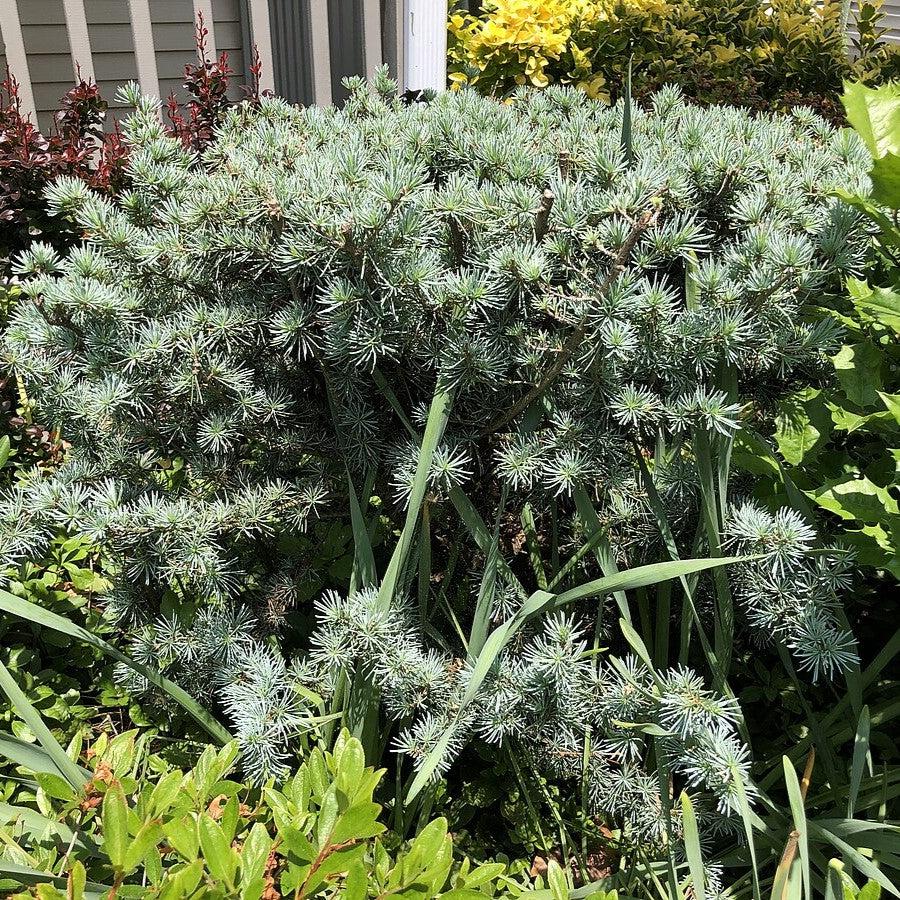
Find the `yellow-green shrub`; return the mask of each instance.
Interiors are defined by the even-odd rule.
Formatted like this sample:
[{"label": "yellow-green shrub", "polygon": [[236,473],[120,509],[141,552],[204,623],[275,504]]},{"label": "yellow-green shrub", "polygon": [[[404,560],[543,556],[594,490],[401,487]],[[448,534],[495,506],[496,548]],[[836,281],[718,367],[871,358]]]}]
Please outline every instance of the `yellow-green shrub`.
[{"label": "yellow-green shrub", "polygon": [[542,87],[550,83],[575,84],[593,96],[607,99],[621,82],[630,57],[634,60],[635,86],[643,92],[666,82],[678,82],[690,95],[706,100],[736,100],[765,106],[793,95],[838,96],[843,79],[851,76],[890,77],[898,72],[900,56],[882,40],[878,25],[880,1],[861,4],[855,60],[849,55],[845,8],[839,0],[677,0],[485,0],[479,13],[453,12],[450,18],[450,81],[456,86],[471,84],[486,93],[502,93],[522,83]]}]

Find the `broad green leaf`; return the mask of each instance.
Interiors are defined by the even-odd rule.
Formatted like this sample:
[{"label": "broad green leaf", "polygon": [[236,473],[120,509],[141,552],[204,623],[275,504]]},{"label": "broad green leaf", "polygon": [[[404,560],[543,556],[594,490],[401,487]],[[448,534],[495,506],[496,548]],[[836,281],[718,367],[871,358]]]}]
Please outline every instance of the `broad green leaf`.
[{"label": "broad green leaf", "polygon": [[197,858],[199,846],[196,821],[189,815],[182,818],[168,821],[164,824],[163,829],[167,841],[186,862],[191,862]]},{"label": "broad green leaf", "polygon": [[900,514],[900,509],[897,502],[887,489],[873,483],[867,478],[848,475],[838,479],[829,481],[820,487],[807,493],[820,506],[847,520],[856,520],[869,524],[876,524],[887,517]]},{"label": "broad green leaf", "polygon": [[4,435],[0,440],[0,468],[3,468],[6,464],[10,456],[11,450],[10,439],[8,435]]},{"label": "broad green leaf", "polygon": [[865,429],[877,429],[892,432],[896,432],[896,424],[890,412],[883,411],[866,414],[860,414],[834,403],[830,403],[829,407],[833,424],[838,431],[843,431],[849,434]]},{"label": "broad green leaf", "polygon": [[266,826],[260,822],[256,822],[252,827],[242,846],[240,856],[240,869],[242,886],[246,883],[263,875],[268,858],[273,842],[267,831]]},{"label": "broad green leaf", "polygon": [[776,421],[775,437],[779,452],[790,465],[798,465],[804,462],[826,443],[833,423],[820,389],[806,388],[785,398],[779,405]]},{"label": "broad green leaf", "polygon": [[900,249],[900,230],[882,208],[867,198],[856,195],[842,189],[835,189],[832,194],[864,214],[879,228],[879,240],[886,246],[896,249]]},{"label": "broad green leaf", "polygon": [[836,355],[831,358],[835,368],[837,377],[849,400],[864,408],[878,405],[878,391],[882,389],[883,385],[880,373],[883,355],[874,345],[867,341],[843,346]]},{"label": "broad green leaf", "polygon": [[890,394],[879,391],[878,395],[884,404],[893,419],[896,423],[900,424],[900,394]]},{"label": "broad green leaf", "polygon": [[847,285],[848,293],[855,308],[864,315],[895,331],[900,332],[900,294],[890,289],[879,287],[871,288],[867,282],[849,278]]},{"label": "broad green leaf", "polygon": [[386,830],[385,826],[376,820],[382,808],[379,804],[369,801],[352,806],[339,816],[331,835],[330,839],[333,844],[340,844],[352,840],[362,840],[377,836]]},{"label": "broad green leaf", "polygon": [[237,854],[233,851],[227,838],[221,826],[208,815],[204,814],[199,817],[198,828],[200,845],[208,868],[213,877],[229,885],[233,884],[238,862]]},{"label": "broad green leaf", "polygon": [[143,823],[128,845],[124,858],[122,868],[127,873],[134,871],[144,859],[148,852],[158,844],[162,837],[162,829],[156,821],[151,820]]},{"label": "broad green leaf", "polygon": [[87,880],[85,867],[81,861],[77,860],[72,864],[69,874],[69,882],[67,891],[69,900],[80,900],[84,897]]},{"label": "broad green leaf", "polygon": [[858,82],[846,84],[842,98],[848,120],[865,144],[872,156],[878,158],[890,153],[900,155],[900,93],[896,84],[890,83],[877,88],[872,88]]},{"label": "broad green leaf", "polygon": [[900,157],[894,153],[889,153],[874,160],[869,174],[872,184],[872,198],[877,202],[892,210],[900,209]]},{"label": "broad green leaf", "polygon": [[148,808],[151,815],[158,816],[168,811],[180,794],[184,776],[182,772],[176,770],[164,774],[154,787],[149,798]]},{"label": "broad green leaf", "polygon": [[104,847],[114,869],[122,870],[129,841],[128,822],[128,809],[126,800],[121,784],[113,783],[107,789],[102,802],[101,819]]},{"label": "broad green leaf", "polygon": [[38,783],[47,795],[53,798],[67,803],[76,797],[76,791],[66,780],[56,773],[39,773],[35,776]]},{"label": "broad green leaf", "polygon": [[362,862],[356,862],[349,867],[343,886],[343,890],[341,896],[346,900],[365,900],[368,896],[368,879],[365,867]]},{"label": "broad green leaf", "polygon": [[740,428],[735,435],[732,453],[732,462],[743,470],[759,476],[780,478],[780,466],[769,446],[759,435],[745,428]]}]

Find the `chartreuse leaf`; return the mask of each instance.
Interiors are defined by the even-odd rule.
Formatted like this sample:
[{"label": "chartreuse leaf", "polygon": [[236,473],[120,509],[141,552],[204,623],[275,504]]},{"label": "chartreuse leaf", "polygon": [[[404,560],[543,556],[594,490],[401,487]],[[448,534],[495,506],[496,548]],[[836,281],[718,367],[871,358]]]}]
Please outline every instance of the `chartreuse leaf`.
[{"label": "chartreuse leaf", "polygon": [[872,182],[872,198],[886,207],[895,210],[900,208],[900,156],[893,153],[889,153],[884,156],[874,160],[869,174]]},{"label": "chartreuse leaf", "polygon": [[879,391],[878,395],[881,400],[893,419],[895,423],[900,424],[900,394],[890,394]]},{"label": "chartreuse leaf", "polygon": [[185,816],[166,822],[162,828],[167,841],[186,862],[190,862],[196,858],[199,850],[199,841],[196,822],[191,816]]},{"label": "chartreuse leaf", "polygon": [[361,840],[377,836],[385,831],[385,826],[377,821],[381,808],[379,804],[370,801],[356,804],[340,815],[331,834],[330,841],[334,844],[341,844],[347,841],[356,840]]},{"label": "chartreuse leaf", "polygon": [[142,823],[137,832],[131,839],[124,856],[122,869],[127,873],[134,871],[143,860],[150,850],[156,847],[162,836],[161,826],[153,819]]},{"label": "chartreuse leaf", "polygon": [[346,900],[365,900],[368,896],[368,877],[364,866],[362,862],[357,861],[350,866],[344,881],[342,897]]},{"label": "chartreuse leaf", "polygon": [[64,802],[68,802],[75,798],[76,792],[72,785],[59,775],[53,772],[43,773],[38,772],[35,777],[39,785],[48,796]]},{"label": "chartreuse leaf", "polygon": [[553,900],[568,900],[569,894],[569,888],[566,876],[564,871],[555,859],[551,859],[548,866],[547,877],[548,886],[551,892]]},{"label": "chartreuse leaf", "polygon": [[895,83],[890,83],[877,88],[872,88],[860,83],[847,83],[842,98],[848,120],[863,141],[873,157],[881,157],[889,153],[900,154],[900,91]]},{"label": "chartreuse leaf", "polygon": [[177,703],[202,727],[221,744],[231,741],[232,737],[225,728],[184,690],[152,668],[133,660],[102,639],[66,618],[6,591],[0,589],[0,610],[23,619],[77,639],[98,649],[107,655],[137,672],[163,691]]}]

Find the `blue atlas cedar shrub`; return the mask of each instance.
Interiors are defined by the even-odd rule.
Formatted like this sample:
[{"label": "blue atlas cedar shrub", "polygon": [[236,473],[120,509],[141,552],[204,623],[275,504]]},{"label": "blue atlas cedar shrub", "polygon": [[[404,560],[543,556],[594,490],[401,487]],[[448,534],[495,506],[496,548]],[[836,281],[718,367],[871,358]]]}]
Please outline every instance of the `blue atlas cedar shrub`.
[{"label": "blue atlas cedar shrub", "polygon": [[[4,353],[48,421],[62,428],[73,449],[52,479],[28,478],[2,498],[0,544],[9,559],[35,552],[61,528],[88,534],[103,546],[120,574],[107,611],[134,633],[134,651],[230,711],[252,776],[280,775],[308,712],[296,684],[331,695],[342,675],[361,670],[378,684],[385,714],[403,723],[395,748],[420,762],[456,720],[439,772],[470,738],[514,742],[546,771],[564,778],[581,773],[584,732],[593,734],[588,780],[593,808],[625,822],[634,839],[656,846],[664,839],[656,776],[643,770],[650,737],[619,722],[655,723],[669,735],[656,747],[708,800],[705,822],[729,828],[736,808],[735,773],[746,772],[749,754],[734,732],[738,709],[685,667],[652,675],[633,658],[621,670],[584,656],[587,638],[580,614],[551,616],[510,645],[457,722],[470,669],[431,643],[400,597],[384,608],[369,590],[322,596],[308,654],[289,663],[261,633],[259,598],[299,591],[285,542],[345,491],[347,473],[360,484],[371,471],[401,511],[410,493],[417,455],[378,383],[386,382],[419,430],[436,386],[453,391],[450,419],[429,473],[429,502],[439,509],[452,488],[473,489],[481,503],[497,486],[568,523],[579,491],[594,499],[617,562],[630,566],[666,558],[638,466],[641,448],[661,446],[651,477],[686,556],[700,516],[700,450],[725,453],[751,396],[778,396],[791,376],[816,368],[838,339],[832,325],[804,323],[804,302],[840,289],[841,276],[859,267],[864,233],[856,214],[828,196],[837,185],[863,190],[868,159],[856,135],[836,131],[807,109],[784,117],[686,105],[676,88],[659,91],[648,111],[633,110],[630,138],[623,147],[622,105],[609,110],[571,89],[520,92],[503,104],[463,90],[407,106],[382,73],[369,85],[355,80],[344,108],[296,108],[274,97],[232,106],[202,156],[166,132],[157,100],[133,95],[137,111],[125,124],[131,188],[112,199],[66,177],[47,190],[52,209],[84,231],[87,241],[64,256],[38,243],[18,261],[26,296],[4,334]],[[745,630],[789,650],[815,676],[837,673],[855,660],[854,642],[835,616],[848,562],[838,550],[810,551],[816,535],[800,516],[743,503],[703,541],[767,555],[728,574]],[[502,572],[493,612],[498,619],[522,601]],[[197,616],[159,617],[159,598],[171,589]]]}]

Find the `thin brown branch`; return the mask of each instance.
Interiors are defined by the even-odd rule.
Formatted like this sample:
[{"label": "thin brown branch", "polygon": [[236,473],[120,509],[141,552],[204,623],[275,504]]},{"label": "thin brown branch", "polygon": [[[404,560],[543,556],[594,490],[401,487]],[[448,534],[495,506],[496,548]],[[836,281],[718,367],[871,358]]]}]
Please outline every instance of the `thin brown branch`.
[{"label": "thin brown branch", "polygon": [[[505,413],[496,419],[482,432],[483,437],[492,434],[510,423],[542,396],[560,375],[581,345],[586,334],[587,314],[585,312],[577,326],[568,337],[554,362],[535,385]],[[660,206],[646,210],[634,224],[632,229],[616,256],[614,262],[600,288],[599,295],[606,295],[622,272],[637,242],[643,233],[654,224],[659,214]]]},{"label": "thin brown branch", "polygon": [[535,241],[540,242],[546,234],[549,229],[549,219],[555,200],[555,195],[548,187],[542,192],[540,204],[535,216],[534,229]]}]

